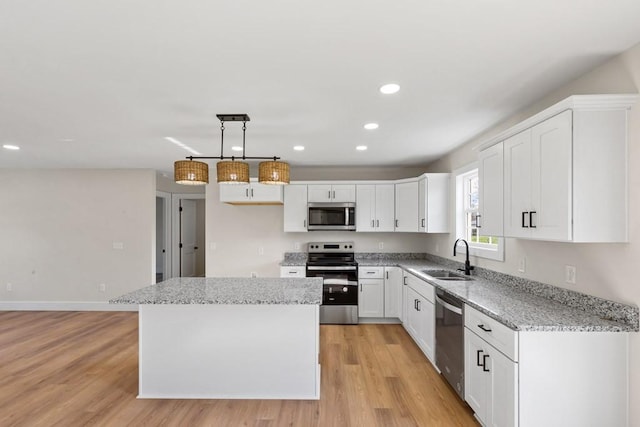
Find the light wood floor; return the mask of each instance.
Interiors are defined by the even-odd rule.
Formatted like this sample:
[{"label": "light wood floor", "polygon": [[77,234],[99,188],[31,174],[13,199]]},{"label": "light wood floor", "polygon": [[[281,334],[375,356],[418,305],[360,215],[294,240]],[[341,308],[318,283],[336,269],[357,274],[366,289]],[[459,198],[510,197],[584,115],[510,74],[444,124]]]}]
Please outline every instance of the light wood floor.
[{"label": "light wood floor", "polygon": [[321,326],[321,354],[322,380],[320,401],[161,400],[136,400],[138,372],[137,312],[0,312],[0,426],[82,426],[86,425],[135,426],[372,426],[477,426],[470,410],[439,376],[400,325]]}]

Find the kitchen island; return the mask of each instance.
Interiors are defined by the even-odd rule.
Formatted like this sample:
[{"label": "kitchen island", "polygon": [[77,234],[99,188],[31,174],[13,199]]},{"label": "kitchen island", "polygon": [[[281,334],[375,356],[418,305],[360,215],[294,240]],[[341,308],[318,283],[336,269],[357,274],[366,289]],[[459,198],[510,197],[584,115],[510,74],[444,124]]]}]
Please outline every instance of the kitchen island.
[{"label": "kitchen island", "polygon": [[139,398],[256,399],[319,399],[320,384],[319,345],[319,307],[322,297],[322,278],[174,278],[110,300],[111,304],[139,304]]}]

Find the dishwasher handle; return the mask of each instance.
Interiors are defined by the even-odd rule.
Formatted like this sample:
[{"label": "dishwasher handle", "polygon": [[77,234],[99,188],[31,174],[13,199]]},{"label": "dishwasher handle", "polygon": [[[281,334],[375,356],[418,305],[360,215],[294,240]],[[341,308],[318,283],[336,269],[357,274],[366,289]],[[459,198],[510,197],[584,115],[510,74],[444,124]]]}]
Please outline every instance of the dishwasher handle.
[{"label": "dishwasher handle", "polygon": [[436,294],[435,298],[438,304],[442,305],[445,308],[457,314],[462,315],[462,308],[457,307],[445,301],[438,296]]}]

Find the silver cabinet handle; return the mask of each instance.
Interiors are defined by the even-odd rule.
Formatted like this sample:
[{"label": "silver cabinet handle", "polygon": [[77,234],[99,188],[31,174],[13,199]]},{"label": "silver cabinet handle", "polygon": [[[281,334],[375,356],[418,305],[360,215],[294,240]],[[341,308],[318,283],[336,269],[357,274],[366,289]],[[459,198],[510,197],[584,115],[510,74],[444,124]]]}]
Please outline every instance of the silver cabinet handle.
[{"label": "silver cabinet handle", "polygon": [[334,200],[336,196],[335,195],[335,189],[333,192],[333,198]]},{"label": "silver cabinet handle", "polygon": [[303,222],[303,227],[306,228],[307,227],[307,223],[306,218]]},{"label": "silver cabinet handle", "polygon": [[254,195],[254,190],[255,189],[251,188],[251,196],[253,199]]},{"label": "silver cabinet handle", "polygon": [[329,189],[328,194],[328,199],[331,199],[331,192]]},{"label": "silver cabinet handle", "polygon": [[372,223],[371,226],[372,228],[375,227],[374,221],[372,218],[371,223]]},{"label": "silver cabinet handle", "polygon": [[424,228],[425,228],[425,221],[424,217],[421,221],[421,227]]},{"label": "silver cabinet handle", "polygon": [[380,228],[379,227],[379,220],[376,220],[376,227]]},{"label": "silver cabinet handle", "polygon": [[398,225],[398,219],[396,219],[395,222],[395,226],[397,229]]},{"label": "silver cabinet handle", "polygon": [[390,272],[386,271],[386,278],[388,281],[389,277],[389,273]]},{"label": "silver cabinet handle", "polygon": [[247,187],[245,190],[246,197],[248,198],[249,196],[249,190]]}]

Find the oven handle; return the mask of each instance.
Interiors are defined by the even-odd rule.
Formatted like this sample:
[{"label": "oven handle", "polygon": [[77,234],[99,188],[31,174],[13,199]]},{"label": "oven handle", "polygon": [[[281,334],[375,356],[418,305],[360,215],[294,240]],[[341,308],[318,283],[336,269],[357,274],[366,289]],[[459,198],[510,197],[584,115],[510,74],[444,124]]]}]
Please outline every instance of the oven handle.
[{"label": "oven handle", "polygon": [[357,266],[307,266],[307,270],[314,271],[353,271],[357,270]]},{"label": "oven handle", "polygon": [[445,308],[457,314],[462,315],[462,309],[455,306],[451,304],[446,302],[440,298],[436,295],[435,298],[438,304],[442,305]]},{"label": "oven handle", "polygon": [[345,279],[324,279],[323,284],[326,285],[340,285],[353,286],[357,286],[357,282],[356,281],[352,281]]}]

